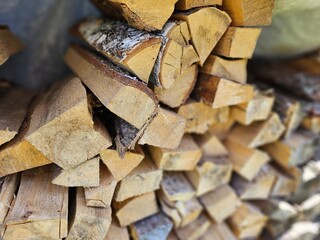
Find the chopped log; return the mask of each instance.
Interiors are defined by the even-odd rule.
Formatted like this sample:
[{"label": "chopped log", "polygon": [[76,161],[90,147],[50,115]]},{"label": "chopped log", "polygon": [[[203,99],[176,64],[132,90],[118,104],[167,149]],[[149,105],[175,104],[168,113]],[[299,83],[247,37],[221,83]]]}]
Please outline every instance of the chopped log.
[{"label": "chopped log", "polygon": [[113,177],[106,167],[104,165],[100,164],[100,183],[98,187],[89,187],[85,188],[85,193],[86,205],[90,207],[102,207],[106,208],[111,206],[111,202],[114,194],[117,182]]},{"label": "chopped log", "polygon": [[160,87],[155,86],[154,92],[160,102],[172,108],[178,107],[186,101],[191,93],[193,89],[197,79],[198,67],[194,64],[191,66],[182,73],[175,81],[169,89],[163,89]]},{"label": "chopped log", "polygon": [[53,165],[47,166],[26,171],[22,173],[19,190],[14,205],[5,220],[6,228],[4,235],[4,239],[59,239],[67,237],[68,227],[68,188],[62,187],[57,185],[51,184],[51,180],[54,173],[57,169],[57,167]]},{"label": "chopped log", "polygon": [[177,0],[165,0],[164,2],[160,2],[155,0],[151,1],[129,2],[122,0],[113,0],[109,1],[105,0],[92,0],[95,5],[107,16],[124,19],[128,22],[128,24],[136,28],[144,30],[149,31],[161,30],[166,22],[174,11],[174,6]]},{"label": "chopped log", "polygon": [[146,128],[138,143],[144,145],[142,144],[146,144],[158,147],[172,149],[176,149],[179,145],[182,139],[184,132],[186,121],[183,117],[169,110],[162,108],[161,107],[157,115]]},{"label": "chopped log", "polygon": [[161,45],[162,39],[157,35],[136,29],[122,22],[105,19],[104,20],[91,18],[80,22],[74,29],[75,33],[90,45],[109,59],[137,76],[138,78],[147,83],[157,57]]},{"label": "chopped log", "polygon": [[179,229],[176,229],[175,231],[179,238],[179,239],[190,240],[194,240],[198,239],[202,236],[203,236],[210,226],[210,220],[205,214],[201,214],[196,220],[184,227]]},{"label": "chopped log", "polygon": [[237,239],[234,235],[233,233],[227,225],[228,224],[222,223],[218,224],[212,224],[205,234],[205,235],[200,238],[200,240],[224,240],[226,239],[231,240],[235,240]]},{"label": "chopped log", "polygon": [[213,50],[213,53],[223,57],[234,58],[243,58],[248,59],[252,58],[255,47],[259,36],[261,32],[261,28],[247,28],[233,27],[229,27],[217,44]]},{"label": "chopped log", "polygon": [[203,67],[200,68],[200,72],[219,77],[219,78],[223,78],[235,81],[236,82],[244,84],[247,80],[247,71],[246,67],[247,63],[247,59],[225,59],[216,55],[211,54],[207,59],[204,64]]},{"label": "chopped log", "polygon": [[65,60],[68,65],[79,77],[84,83],[96,96],[106,108],[135,127],[139,129],[143,127],[150,117],[156,113],[158,107],[158,103],[152,91],[147,86],[131,75],[110,62],[102,59],[78,46],[73,45],[68,50],[65,56]]},{"label": "chopped log", "polygon": [[108,168],[112,175],[116,181],[119,181],[126,177],[131,171],[139,165],[144,158],[145,157],[144,153],[141,148],[142,147],[137,146],[135,151],[127,151],[122,159],[121,159],[116,150],[112,149],[106,149],[100,152],[100,157],[103,162]]},{"label": "chopped log", "polygon": [[232,21],[231,26],[265,26],[271,24],[272,16],[272,12],[274,5],[275,0],[258,0],[254,1],[248,0],[223,0],[223,4],[221,9],[227,12],[230,17],[231,17]]},{"label": "chopped log", "polygon": [[187,22],[183,21],[180,21],[168,20],[162,30],[163,35],[170,39],[174,40],[177,43],[183,46],[186,46],[190,44],[191,38],[190,31],[189,31]]},{"label": "chopped log", "polygon": [[7,61],[10,56],[22,50],[23,46],[22,42],[10,31],[10,29],[4,26],[0,26],[0,65]]},{"label": "chopped log", "polygon": [[229,117],[229,108],[227,107],[213,109],[209,106],[203,103],[199,102],[189,99],[186,103],[182,105],[178,108],[177,113],[186,119],[186,123],[185,132],[188,133],[193,133],[204,134],[208,130],[210,125],[218,123],[227,121]]},{"label": "chopped log", "polygon": [[240,205],[240,202],[234,190],[228,185],[224,185],[204,195],[203,195],[199,198],[205,209],[209,215],[214,221],[218,223],[222,223],[222,222],[233,214],[238,206]]},{"label": "chopped log", "polygon": [[300,218],[301,219],[304,221],[314,221],[319,216],[320,212],[320,194],[318,193],[314,195],[309,197],[309,198],[302,202],[300,206],[302,212]]},{"label": "chopped log", "polygon": [[75,211],[69,231],[68,235],[65,240],[87,239],[91,239],[95,240],[104,239],[111,224],[111,208],[101,208],[87,207],[86,204],[84,192],[84,189],[77,187],[76,194]]},{"label": "chopped log", "polygon": [[215,157],[228,155],[228,151],[224,145],[219,139],[216,135],[211,132],[208,132],[203,135],[195,135],[194,138],[198,145],[202,151],[203,158],[204,157]]},{"label": "chopped log", "polygon": [[165,196],[170,202],[177,201],[187,201],[191,199],[191,198],[195,196],[195,192],[192,186],[188,181],[184,174],[181,172],[164,172],[163,177],[163,178],[160,184],[161,190]]},{"label": "chopped log", "polygon": [[114,202],[113,206],[115,209],[115,214],[119,222],[121,227],[124,227],[157,213],[158,212],[158,208],[156,200],[156,196],[154,192],[150,192],[131,198],[124,200],[126,201],[120,202]]},{"label": "chopped log", "polygon": [[115,194],[114,199],[117,202],[126,200],[127,199],[136,196],[159,189],[160,185],[160,182],[162,178],[162,170],[158,170],[148,155],[129,175],[128,175],[118,183]]},{"label": "chopped log", "polygon": [[270,158],[268,154],[258,149],[252,149],[247,147],[232,140],[227,138],[225,142],[224,142],[229,152],[229,159],[233,166],[233,170],[242,177],[249,181],[251,181],[257,174],[260,170],[263,165],[270,161]]},{"label": "chopped log", "polygon": [[191,95],[193,99],[204,103],[214,108],[227,107],[225,106],[235,105],[243,103],[250,101],[253,97],[253,86],[245,84],[241,84],[225,79],[217,77],[202,73],[200,73],[196,84],[194,90]]},{"label": "chopped log", "polygon": [[200,196],[221,186],[228,183],[230,180],[232,172],[232,166],[226,157],[217,157],[213,158],[211,157],[207,157],[201,159],[196,168],[192,171],[185,172],[188,178],[196,190],[197,196]]},{"label": "chopped log", "polygon": [[148,239],[163,240],[167,239],[168,236],[173,226],[172,222],[163,214],[159,213],[139,221],[131,225],[130,226],[131,233],[133,240]]},{"label": "chopped log", "polygon": [[268,119],[264,121],[259,121],[252,124],[248,126],[237,125],[229,132],[228,138],[232,140],[249,148],[253,148],[265,145],[273,142],[279,139],[285,130],[285,128],[281,122],[280,118],[276,113],[272,113]]},{"label": "chopped log", "polygon": [[269,116],[272,110],[273,105],[275,100],[272,92],[270,91],[261,91],[255,90],[253,99],[246,103],[237,105],[231,108],[231,116],[238,122],[244,125],[250,125],[252,122],[266,120]]},{"label": "chopped log", "polygon": [[187,21],[191,36],[191,40],[199,56],[200,60],[200,65],[203,65],[206,59],[230,24],[231,20],[229,16],[224,12],[212,7],[201,8],[192,10],[185,12],[181,12],[177,13],[172,16],[173,19],[182,20]]},{"label": "chopped log", "polygon": [[316,239],[316,237],[318,237],[320,232],[319,229],[319,225],[318,223],[310,222],[298,222],[296,223],[295,223],[283,234],[279,237],[279,240],[298,240],[302,239],[305,240],[309,240]]},{"label": "chopped log", "polygon": [[302,123],[302,127],[306,129],[311,131],[316,134],[320,134],[320,116],[306,116],[305,118],[304,116]]},{"label": "chopped log", "polygon": [[210,0],[206,1],[196,0],[178,0],[178,1],[175,6],[176,9],[181,10],[187,10],[198,7],[202,7],[216,5],[222,5],[222,0]]},{"label": "chopped log", "polygon": [[179,146],[175,149],[168,149],[150,146],[148,148],[153,160],[158,168],[163,170],[170,171],[185,171],[192,170],[200,159],[201,157],[201,151],[198,146],[190,135],[185,135],[182,139]]},{"label": "chopped log", "polygon": [[120,240],[130,240],[130,238],[128,230],[126,227],[120,227],[116,221],[117,220],[113,219],[109,228],[106,237],[105,236],[104,240],[113,240],[115,239]]},{"label": "chopped log", "polygon": [[235,122],[233,118],[229,117],[226,121],[212,124],[209,128],[209,131],[213,134],[214,134],[221,140],[225,139],[227,134],[233,126]]}]

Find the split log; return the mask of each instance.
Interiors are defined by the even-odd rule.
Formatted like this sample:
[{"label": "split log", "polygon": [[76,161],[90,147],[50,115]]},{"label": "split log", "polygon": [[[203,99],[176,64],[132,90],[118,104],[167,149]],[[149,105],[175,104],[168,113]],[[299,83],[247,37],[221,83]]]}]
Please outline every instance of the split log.
[{"label": "split log", "polygon": [[228,224],[222,223],[218,224],[212,224],[208,230],[205,234],[205,235],[200,238],[200,240],[224,240],[226,239],[231,240],[235,240],[237,239],[233,233],[227,225]]},{"label": "split log", "polygon": [[100,183],[98,187],[89,187],[85,188],[85,193],[86,205],[89,207],[102,207],[106,208],[111,206],[111,202],[114,194],[117,182],[113,177],[106,167],[101,164],[100,165]]},{"label": "split log", "polygon": [[252,149],[238,143],[227,138],[225,142],[224,142],[229,152],[229,156],[228,158],[230,162],[231,162],[233,166],[233,170],[242,177],[249,181],[251,181],[257,174],[260,170],[263,165],[270,161],[270,158],[268,154],[258,149]]},{"label": "split log", "polygon": [[232,172],[232,166],[226,157],[219,157],[211,158],[213,157],[202,158],[194,170],[186,172],[188,178],[196,190],[197,196],[200,196],[217,188],[222,185],[227,184],[230,180]]},{"label": "split log", "polygon": [[276,113],[272,113],[268,119],[264,121],[259,121],[252,124],[248,126],[237,125],[229,132],[228,138],[232,140],[249,148],[253,148],[265,145],[273,142],[279,139],[285,130],[285,128],[281,122],[280,118]]},{"label": "split log", "polygon": [[100,157],[103,162],[108,168],[112,175],[116,181],[119,181],[126,177],[131,171],[139,165],[144,158],[145,157],[144,153],[141,148],[142,147],[137,146],[135,151],[127,151],[122,159],[121,159],[116,150],[112,149],[106,149],[100,152]]},{"label": "split log", "polygon": [[115,240],[113,239],[122,240],[130,240],[130,238],[128,230],[126,227],[122,227],[118,226],[118,224],[115,219],[113,219],[109,228],[106,237],[103,239],[106,240]]},{"label": "split log", "polygon": [[246,83],[247,79],[247,69],[246,67],[247,63],[247,59],[227,59],[214,55],[211,54],[207,59],[204,64],[203,67],[200,68],[200,72],[219,77],[219,78],[223,78],[235,81],[243,84]]},{"label": "split log", "polygon": [[54,173],[57,169],[54,165],[47,166],[26,171],[22,173],[19,190],[14,205],[5,220],[6,228],[4,235],[4,239],[59,239],[67,237],[68,229],[68,189],[60,186],[51,184],[51,180]]},{"label": "split log", "polygon": [[176,9],[181,10],[188,10],[193,8],[200,7],[216,5],[222,5],[222,0],[210,0],[206,1],[196,0],[178,0],[178,1],[175,6]]},{"label": "split log", "polygon": [[187,201],[191,199],[191,198],[195,196],[195,192],[192,186],[188,181],[184,174],[181,172],[164,172],[162,182],[161,180],[160,186],[161,190],[165,196],[170,202],[177,201]]},{"label": "split log", "polygon": [[150,146],[148,148],[153,160],[158,168],[163,170],[170,171],[185,171],[192,170],[200,159],[201,157],[201,151],[198,146],[190,135],[185,135],[182,139],[179,146],[175,149],[168,149]]},{"label": "split log", "polygon": [[320,116],[314,116],[310,115],[312,116],[307,116],[303,118],[302,123],[302,127],[306,129],[311,131],[316,134],[320,134]]},{"label": "split log", "polygon": [[209,127],[209,131],[213,134],[214,134],[221,140],[225,139],[227,135],[227,134],[233,126],[235,122],[233,118],[232,119],[231,117],[226,120],[227,121],[215,123],[213,124]]},{"label": "split log", "polygon": [[272,12],[274,5],[275,0],[258,0],[254,1],[248,0],[224,0],[221,9],[227,12],[230,17],[231,17],[233,26],[263,26],[270,25],[272,18]]},{"label": "split log", "polygon": [[183,117],[169,110],[162,108],[160,108],[159,112],[146,128],[138,143],[144,145],[142,144],[146,144],[158,147],[172,149],[176,149],[179,145],[182,139],[184,132],[186,121]]},{"label": "split log", "polygon": [[203,135],[194,135],[194,138],[198,145],[202,151],[203,158],[204,157],[216,157],[228,155],[228,151],[224,145],[216,135],[211,132],[208,132]]},{"label": "split log", "polygon": [[84,83],[96,96],[106,108],[135,127],[141,129],[157,111],[158,107],[158,103],[152,91],[144,84],[137,79],[110,62],[103,60],[97,56],[85,50],[78,46],[71,46],[66,53],[65,60],[69,66],[79,77]]},{"label": "split log", "polygon": [[314,195],[309,197],[309,198],[302,202],[300,206],[301,214],[300,212],[301,216],[298,218],[304,221],[314,221],[319,216],[320,212],[320,194],[318,193]]},{"label": "split log", "polygon": [[128,175],[118,183],[115,194],[114,199],[117,202],[126,200],[126,199],[159,189],[160,185],[160,182],[162,178],[162,170],[158,170],[148,155],[129,175]]},{"label": "split log", "polygon": [[173,19],[182,20],[187,21],[191,36],[191,40],[199,56],[200,60],[200,65],[203,65],[206,59],[230,24],[231,20],[229,16],[224,12],[212,7],[204,7],[206,8],[201,8],[184,12],[177,13],[172,16]]},{"label": "split log", "polygon": [[115,214],[119,222],[121,227],[124,227],[157,213],[158,211],[157,201],[156,200],[156,196],[154,192],[150,192],[137,196],[138,197],[129,198],[122,202],[115,202],[114,201],[113,206],[115,210]]},{"label": "split log", "polygon": [[218,188],[213,191],[203,195],[199,198],[205,209],[209,215],[214,221],[218,223],[222,223],[222,222],[233,214],[238,206],[240,205],[240,202],[234,190],[228,185],[225,185]]},{"label": "split log", "polygon": [[318,223],[310,222],[297,222],[292,225],[290,229],[289,229],[279,237],[279,240],[301,240],[301,239],[305,240],[309,240],[316,239],[316,237],[318,237],[320,232],[319,229],[319,225]]},{"label": "split log", "polygon": [[196,220],[184,227],[179,229],[174,230],[179,238],[179,239],[190,240],[194,240],[198,239],[202,236],[203,236],[210,226],[211,223],[209,218],[204,214],[201,214]]},{"label": "split log", "polygon": [[130,226],[131,233],[133,240],[148,239],[163,240],[167,239],[168,236],[173,226],[172,222],[163,214],[159,213],[139,221],[131,225]]},{"label": "split log", "polygon": [[189,31],[187,22],[183,21],[180,21],[168,20],[162,30],[163,35],[170,39],[174,40],[177,43],[183,46],[186,46],[190,44],[191,38],[190,31]]},{"label": "split log", "polygon": [[186,103],[182,105],[178,108],[177,113],[186,119],[186,123],[185,132],[188,133],[193,133],[204,134],[208,130],[210,125],[218,123],[227,121],[229,117],[229,108],[227,107],[213,109],[209,106],[203,103],[199,102],[189,99]]},{"label": "split log", "polygon": [[87,239],[98,240],[104,239],[111,224],[111,208],[101,208],[87,207],[86,204],[84,192],[83,188],[78,187],[76,191],[75,213],[74,213],[68,235],[65,240]]},{"label": "split log", "polygon": [[214,108],[227,107],[225,106],[235,105],[243,103],[250,101],[253,97],[253,86],[245,84],[241,84],[225,79],[217,77],[202,73],[200,73],[196,84],[191,96],[196,100],[204,103]]},{"label": "split log", "polygon": [[243,58],[248,59],[252,58],[255,47],[259,36],[261,32],[261,28],[247,28],[233,27],[229,27],[217,44],[213,50],[213,53],[223,57],[234,58]]},{"label": "split log", "polygon": [[174,10],[174,6],[177,0],[165,0],[164,2],[160,2],[155,0],[151,1],[128,2],[123,0],[92,0],[95,5],[107,16],[124,19],[128,22],[128,24],[136,28],[144,30],[149,31],[161,30],[173,12]]},{"label": "split log", "polygon": [[127,70],[137,76],[138,78],[147,83],[152,70],[158,55],[162,41],[161,37],[154,34],[139,30],[129,26],[123,22],[105,19],[88,19],[79,23],[73,30],[79,36],[90,45],[109,59]]},{"label": "split log", "polygon": [[23,46],[22,42],[10,31],[10,29],[4,26],[0,26],[0,65],[7,61],[10,56],[22,50]]}]

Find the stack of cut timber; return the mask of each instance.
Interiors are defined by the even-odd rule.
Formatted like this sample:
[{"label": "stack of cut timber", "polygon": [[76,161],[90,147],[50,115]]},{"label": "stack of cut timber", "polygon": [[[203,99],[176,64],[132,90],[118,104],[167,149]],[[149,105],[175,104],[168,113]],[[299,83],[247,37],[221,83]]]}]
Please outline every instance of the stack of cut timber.
[{"label": "stack of cut timber", "polygon": [[[315,105],[306,104],[281,92],[248,84],[246,63],[252,56],[262,26],[270,24],[274,0],[214,0],[206,1],[190,0],[140,1],[92,0],[108,18],[102,19],[87,18],[73,26],[71,32],[82,40],[85,46],[71,45],[65,54],[65,61],[75,75],[55,84],[40,94],[32,93],[4,83],[0,84],[0,155],[0,238],[6,240],[19,239],[86,239],[103,240],[112,239],[135,240],[258,239],[261,234],[274,238],[286,230],[285,236],[291,236],[299,226],[288,229],[294,221],[309,221],[319,214],[319,195],[308,199],[308,193],[319,189],[320,168],[314,156],[319,143],[314,133],[314,121],[310,122],[302,116],[313,116]],[[305,230],[299,232],[300,236],[314,234],[315,225],[309,225]],[[298,129],[303,120],[304,129]]]}]

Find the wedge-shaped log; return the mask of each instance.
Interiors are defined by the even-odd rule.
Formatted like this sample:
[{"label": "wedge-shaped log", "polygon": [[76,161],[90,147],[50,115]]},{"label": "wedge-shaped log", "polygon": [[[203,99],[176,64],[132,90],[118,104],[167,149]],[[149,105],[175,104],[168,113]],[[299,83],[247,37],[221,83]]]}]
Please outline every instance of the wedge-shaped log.
[{"label": "wedge-shaped log", "polygon": [[119,222],[121,227],[124,227],[143,219],[154,214],[158,212],[158,208],[156,198],[156,196],[154,192],[150,192],[138,196],[127,199],[122,202],[114,202],[113,206],[115,209],[115,214]]},{"label": "wedge-shaped log", "polygon": [[4,26],[0,26],[0,65],[7,61],[10,56],[22,50],[23,46],[22,42],[10,31],[10,29]]},{"label": "wedge-shaped log", "polygon": [[178,1],[175,6],[176,9],[181,10],[188,10],[192,8],[208,6],[217,5],[222,5],[222,0],[211,0],[207,1],[195,0],[178,0]]},{"label": "wedge-shaped log", "polygon": [[195,135],[194,138],[198,145],[201,149],[202,151],[202,155],[205,157],[215,157],[228,155],[228,151],[224,145],[216,135],[211,132],[208,132],[203,135]]},{"label": "wedge-shaped log", "polygon": [[196,190],[197,196],[200,196],[215,189],[220,186],[226,184],[230,181],[232,172],[232,166],[226,157],[204,157],[200,161],[193,171],[185,172],[188,178]]},{"label": "wedge-shaped log", "polygon": [[6,228],[4,236],[4,239],[33,239],[37,238],[48,239],[59,239],[67,237],[68,229],[68,188],[52,184],[51,183],[51,178],[58,167],[52,165],[41,167],[26,171],[22,173],[19,190],[14,205],[5,220]]},{"label": "wedge-shaped log", "polygon": [[206,232],[200,239],[201,240],[224,240],[226,239],[231,240],[235,240],[237,239],[226,223],[222,223],[218,224],[215,223],[210,226],[210,227]]},{"label": "wedge-shaped log", "polygon": [[203,65],[206,59],[230,24],[231,20],[229,16],[224,12],[212,7],[201,8],[184,12],[177,13],[172,16],[173,19],[182,20],[187,21],[191,36],[191,40],[199,56],[200,60],[200,65]]},{"label": "wedge-shaped log", "polygon": [[179,229],[175,229],[175,231],[179,239],[190,240],[194,240],[198,239],[202,236],[203,236],[210,226],[211,223],[209,218],[205,214],[201,214],[196,220],[184,227]]},{"label": "wedge-shaped log", "polygon": [[307,129],[311,131],[316,134],[320,134],[320,116],[314,115],[316,116],[311,115],[303,118],[302,124],[303,128]]},{"label": "wedge-shaped log", "polygon": [[152,115],[156,113],[158,107],[158,103],[152,91],[144,84],[137,79],[110,62],[102,59],[78,46],[73,45],[69,48],[65,56],[65,61],[69,66],[79,77],[88,88],[92,91],[105,107],[135,127],[141,129]]},{"label": "wedge-shaped log", "polygon": [[246,84],[241,84],[225,79],[202,73],[200,73],[192,95],[191,94],[192,98],[196,100],[204,103],[214,108],[219,108],[244,103],[250,101],[253,97],[253,86]]},{"label": "wedge-shaped log", "polygon": [[116,239],[121,240],[130,240],[130,238],[128,230],[126,227],[120,227],[116,220],[117,219],[113,219],[109,228],[106,237],[105,236],[104,240],[112,240]]},{"label": "wedge-shaped log", "polygon": [[182,139],[179,146],[175,149],[168,149],[150,146],[148,148],[153,160],[158,168],[168,171],[185,171],[192,170],[200,159],[201,157],[201,150],[190,135],[185,135]]},{"label": "wedge-shaped log", "polygon": [[187,22],[183,21],[168,20],[163,29],[162,30],[163,35],[164,35],[168,38],[173,40],[177,43],[183,46],[185,46],[189,45],[191,38],[190,31],[189,31]]},{"label": "wedge-shaped log", "polygon": [[[215,134],[220,140],[224,140],[226,137],[231,128],[234,126],[235,122],[235,121],[233,118],[229,117],[229,118],[225,120],[227,121],[215,123],[213,124],[209,127],[209,131],[213,134]],[[218,107],[217,111],[219,109]]]},{"label": "wedge-shaped log", "polygon": [[314,195],[309,197],[300,204],[302,205],[300,205],[302,213],[300,219],[302,219],[304,221],[314,221],[316,218],[320,213],[320,194],[318,193]]}]

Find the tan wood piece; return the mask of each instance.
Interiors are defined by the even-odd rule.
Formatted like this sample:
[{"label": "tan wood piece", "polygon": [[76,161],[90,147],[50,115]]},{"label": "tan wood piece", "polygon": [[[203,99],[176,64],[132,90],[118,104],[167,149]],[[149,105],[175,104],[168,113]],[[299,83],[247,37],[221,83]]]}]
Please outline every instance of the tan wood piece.
[{"label": "tan wood piece", "polygon": [[225,122],[220,122],[212,124],[209,128],[209,131],[213,134],[214,134],[221,140],[225,139],[228,133],[235,123],[235,121],[233,118],[229,117],[229,118],[224,121]]},{"label": "tan wood piece", "polygon": [[222,0],[208,0],[204,1],[200,0],[178,0],[178,1],[175,6],[176,9],[181,10],[188,10],[192,8],[208,6],[217,5],[222,5]]},{"label": "tan wood piece", "polygon": [[126,227],[120,227],[118,223],[117,223],[115,219],[113,219],[109,228],[106,237],[103,239],[106,240],[115,240],[113,239],[122,240],[130,240],[130,238],[128,230]]},{"label": "tan wood piece", "polygon": [[189,31],[187,22],[183,21],[172,20],[168,20],[162,30],[163,35],[170,39],[174,40],[177,43],[183,46],[185,46],[189,45],[191,38],[190,31]]},{"label": "tan wood piece", "polygon": [[224,145],[216,135],[211,132],[208,132],[202,135],[195,135],[194,138],[196,142],[202,151],[202,155],[205,157],[212,157],[223,156],[228,155],[228,151]]},{"label": "tan wood piece", "polygon": [[179,239],[190,240],[194,240],[198,239],[202,236],[203,236],[210,226],[211,223],[209,218],[205,214],[201,214],[197,219],[192,222],[192,224],[189,224],[183,228],[177,229],[175,231]]},{"label": "tan wood piece", "polygon": [[11,32],[9,28],[2,26],[0,26],[0,65],[7,61],[10,56],[22,50],[23,46],[22,42]]},{"label": "tan wood piece", "polygon": [[316,134],[320,134],[320,116],[307,116],[303,118],[302,124],[303,128],[307,129],[315,133]]},{"label": "tan wood piece", "polygon": [[235,240],[237,239],[233,233],[227,225],[228,224],[223,223],[217,224],[215,223],[210,226],[210,227],[206,232],[200,239],[201,240],[227,240],[225,239],[231,240]]}]

